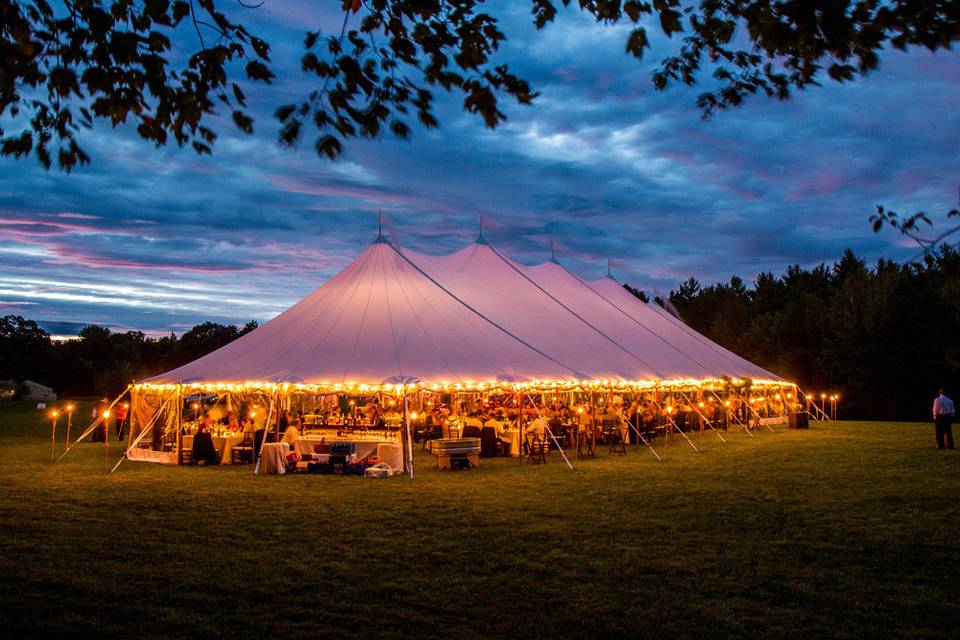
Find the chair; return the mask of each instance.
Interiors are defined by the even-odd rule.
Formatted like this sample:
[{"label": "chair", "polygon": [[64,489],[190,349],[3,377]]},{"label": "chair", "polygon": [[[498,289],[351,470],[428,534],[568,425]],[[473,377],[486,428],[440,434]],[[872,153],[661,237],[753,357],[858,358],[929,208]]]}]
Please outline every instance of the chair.
[{"label": "chair", "polygon": [[577,445],[577,458],[580,459],[591,458],[595,457],[594,435],[592,429],[584,428],[579,431]]},{"label": "chair", "polygon": [[181,444],[178,453],[178,464],[182,465],[187,464],[194,464],[193,455],[193,441],[194,437],[185,435],[181,437]]},{"label": "chair", "polygon": [[193,462],[203,461],[205,465],[216,465],[220,463],[219,455],[213,443],[211,434],[207,432],[202,432],[194,435],[193,446]]},{"label": "chair", "polygon": [[527,462],[534,464],[546,464],[546,454],[549,450],[549,442],[538,434],[527,435],[526,443],[527,451]]},{"label": "chair", "polygon": [[463,428],[461,438],[480,438],[482,430],[480,427],[473,425],[468,425]]},{"label": "chair", "polygon": [[552,418],[548,423],[549,432],[546,434],[545,439],[549,439],[551,435],[557,442],[556,446],[563,447],[566,443],[566,430],[561,420],[557,418]]},{"label": "chair", "polygon": [[233,447],[231,451],[231,464],[246,463],[254,463],[254,453],[253,440],[248,434],[239,445]]},{"label": "chair", "polygon": [[480,457],[492,457],[497,456],[501,449],[499,440],[496,433],[496,429],[492,426],[484,426],[480,432],[481,448]]},{"label": "chair", "polygon": [[626,448],[620,427],[616,420],[609,419],[602,419],[602,435],[605,442],[609,444],[608,454],[613,455],[626,455]]}]

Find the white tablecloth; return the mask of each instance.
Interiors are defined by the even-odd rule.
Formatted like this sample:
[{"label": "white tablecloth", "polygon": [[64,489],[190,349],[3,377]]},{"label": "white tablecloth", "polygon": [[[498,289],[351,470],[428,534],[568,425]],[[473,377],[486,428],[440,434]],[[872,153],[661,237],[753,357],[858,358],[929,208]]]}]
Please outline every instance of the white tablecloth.
[{"label": "white tablecloth", "polygon": [[403,469],[403,449],[401,445],[396,443],[379,443],[377,447],[377,457],[395,471],[399,471]]},{"label": "white tablecloth", "polygon": [[287,455],[290,451],[290,446],[286,443],[283,442],[279,443],[265,443],[262,447],[262,452],[261,469],[264,473],[273,474],[282,474],[286,473],[286,461]]},{"label": "white tablecloth", "polygon": [[214,446],[220,455],[220,464],[231,464],[232,460],[232,451],[233,447],[238,445],[244,440],[242,435],[234,436],[213,436],[212,439]]},{"label": "white tablecloth", "polygon": [[508,455],[516,457],[520,455],[521,446],[520,430],[516,429],[506,429],[500,437],[503,441],[508,442],[510,447]]}]

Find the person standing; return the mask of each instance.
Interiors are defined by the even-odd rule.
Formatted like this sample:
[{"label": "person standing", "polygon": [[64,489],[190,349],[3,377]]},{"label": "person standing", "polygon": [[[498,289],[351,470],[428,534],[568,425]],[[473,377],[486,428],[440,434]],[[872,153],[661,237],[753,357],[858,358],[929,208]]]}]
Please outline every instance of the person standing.
[{"label": "person standing", "polygon": [[951,424],[955,409],[953,401],[945,395],[945,388],[940,388],[938,397],[934,400],[933,407],[933,415],[936,431],[936,438],[938,450],[946,448],[954,449],[954,443]]}]

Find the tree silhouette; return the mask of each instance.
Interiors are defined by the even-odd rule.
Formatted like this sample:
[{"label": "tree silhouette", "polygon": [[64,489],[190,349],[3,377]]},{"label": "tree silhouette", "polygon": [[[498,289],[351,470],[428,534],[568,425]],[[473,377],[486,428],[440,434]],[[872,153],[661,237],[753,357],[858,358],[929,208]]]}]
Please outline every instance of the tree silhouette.
[{"label": "tree silhouette", "polygon": [[[215,113],[225,113],[242,132],[251,133],[254,123],[236,76],[270,84],[270,45],[221,11],[216,0],[68,0],[52,4],[45,0],[0,0],[0,155],[18,157],[33,155],[45,168],[54,164],[67,171],[91,160],[76,139],[78,131],[99,119],[115,126],[132,121],[139,135],[160,147],[172,142],[210,154],[217,135],[211,122]],[[661,32],[675,47],[652,71],[652,81],[659,90],[678,83],[691,86],[708,77],[710,87],[696,98],[704,116],[742,104],[750,95],[763,94],[783,99],[826,78],[843,83],[876,70],[884,51],[918,46],[934,51],[950,48],[960,35],[960,7],[952,0],[874,2],[866,0],[783,2],[771,0],[700,0],[699,4],[672,0],[582,0],[574,6],[602,25],[629,24],[624,53],[641,60],[650,48],[649,30]],[[343,0],[343,24],[338,33],[306,32],[300,68],[316,84],[301,100],[277,108],[281,144],[296,144],[312,127],[316,153],[334,159],[352,137],[375,138],[386,132],[403,139],[410,135],[414,121],[429,129],[439,124],[432,107],[435,90],[461,95],[463,107],[493,129],[506,118],[498,103],[503,97],[527,105],[538,96],[534,87],[510,70],[509,62],[493,59],[507,36],[484,0]],[[536,28],[545,29],[571,0],[529,0]],[[195,33],[194,52],[173,52],[172,39]]]}]

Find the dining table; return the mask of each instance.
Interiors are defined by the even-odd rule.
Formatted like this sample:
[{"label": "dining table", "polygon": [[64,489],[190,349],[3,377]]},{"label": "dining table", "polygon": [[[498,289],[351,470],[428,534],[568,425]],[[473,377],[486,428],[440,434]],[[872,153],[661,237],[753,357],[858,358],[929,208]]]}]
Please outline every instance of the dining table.
[{"label": "dining table", "polygon": [[262,445],[261,454],[261,470],[267,474],[285,474],[287,470],[287,456],[290,452],[290,447],[288,443],[284,442],[269,443],[269,442]]},{"label": "dining table", "polygon": [[242,443],[245,438],[241,433],[234,435],[225,435],[221,436],[215,435],[212,436],[212,442],[220,457],[220,465],[232,464],[232,449]]}]

